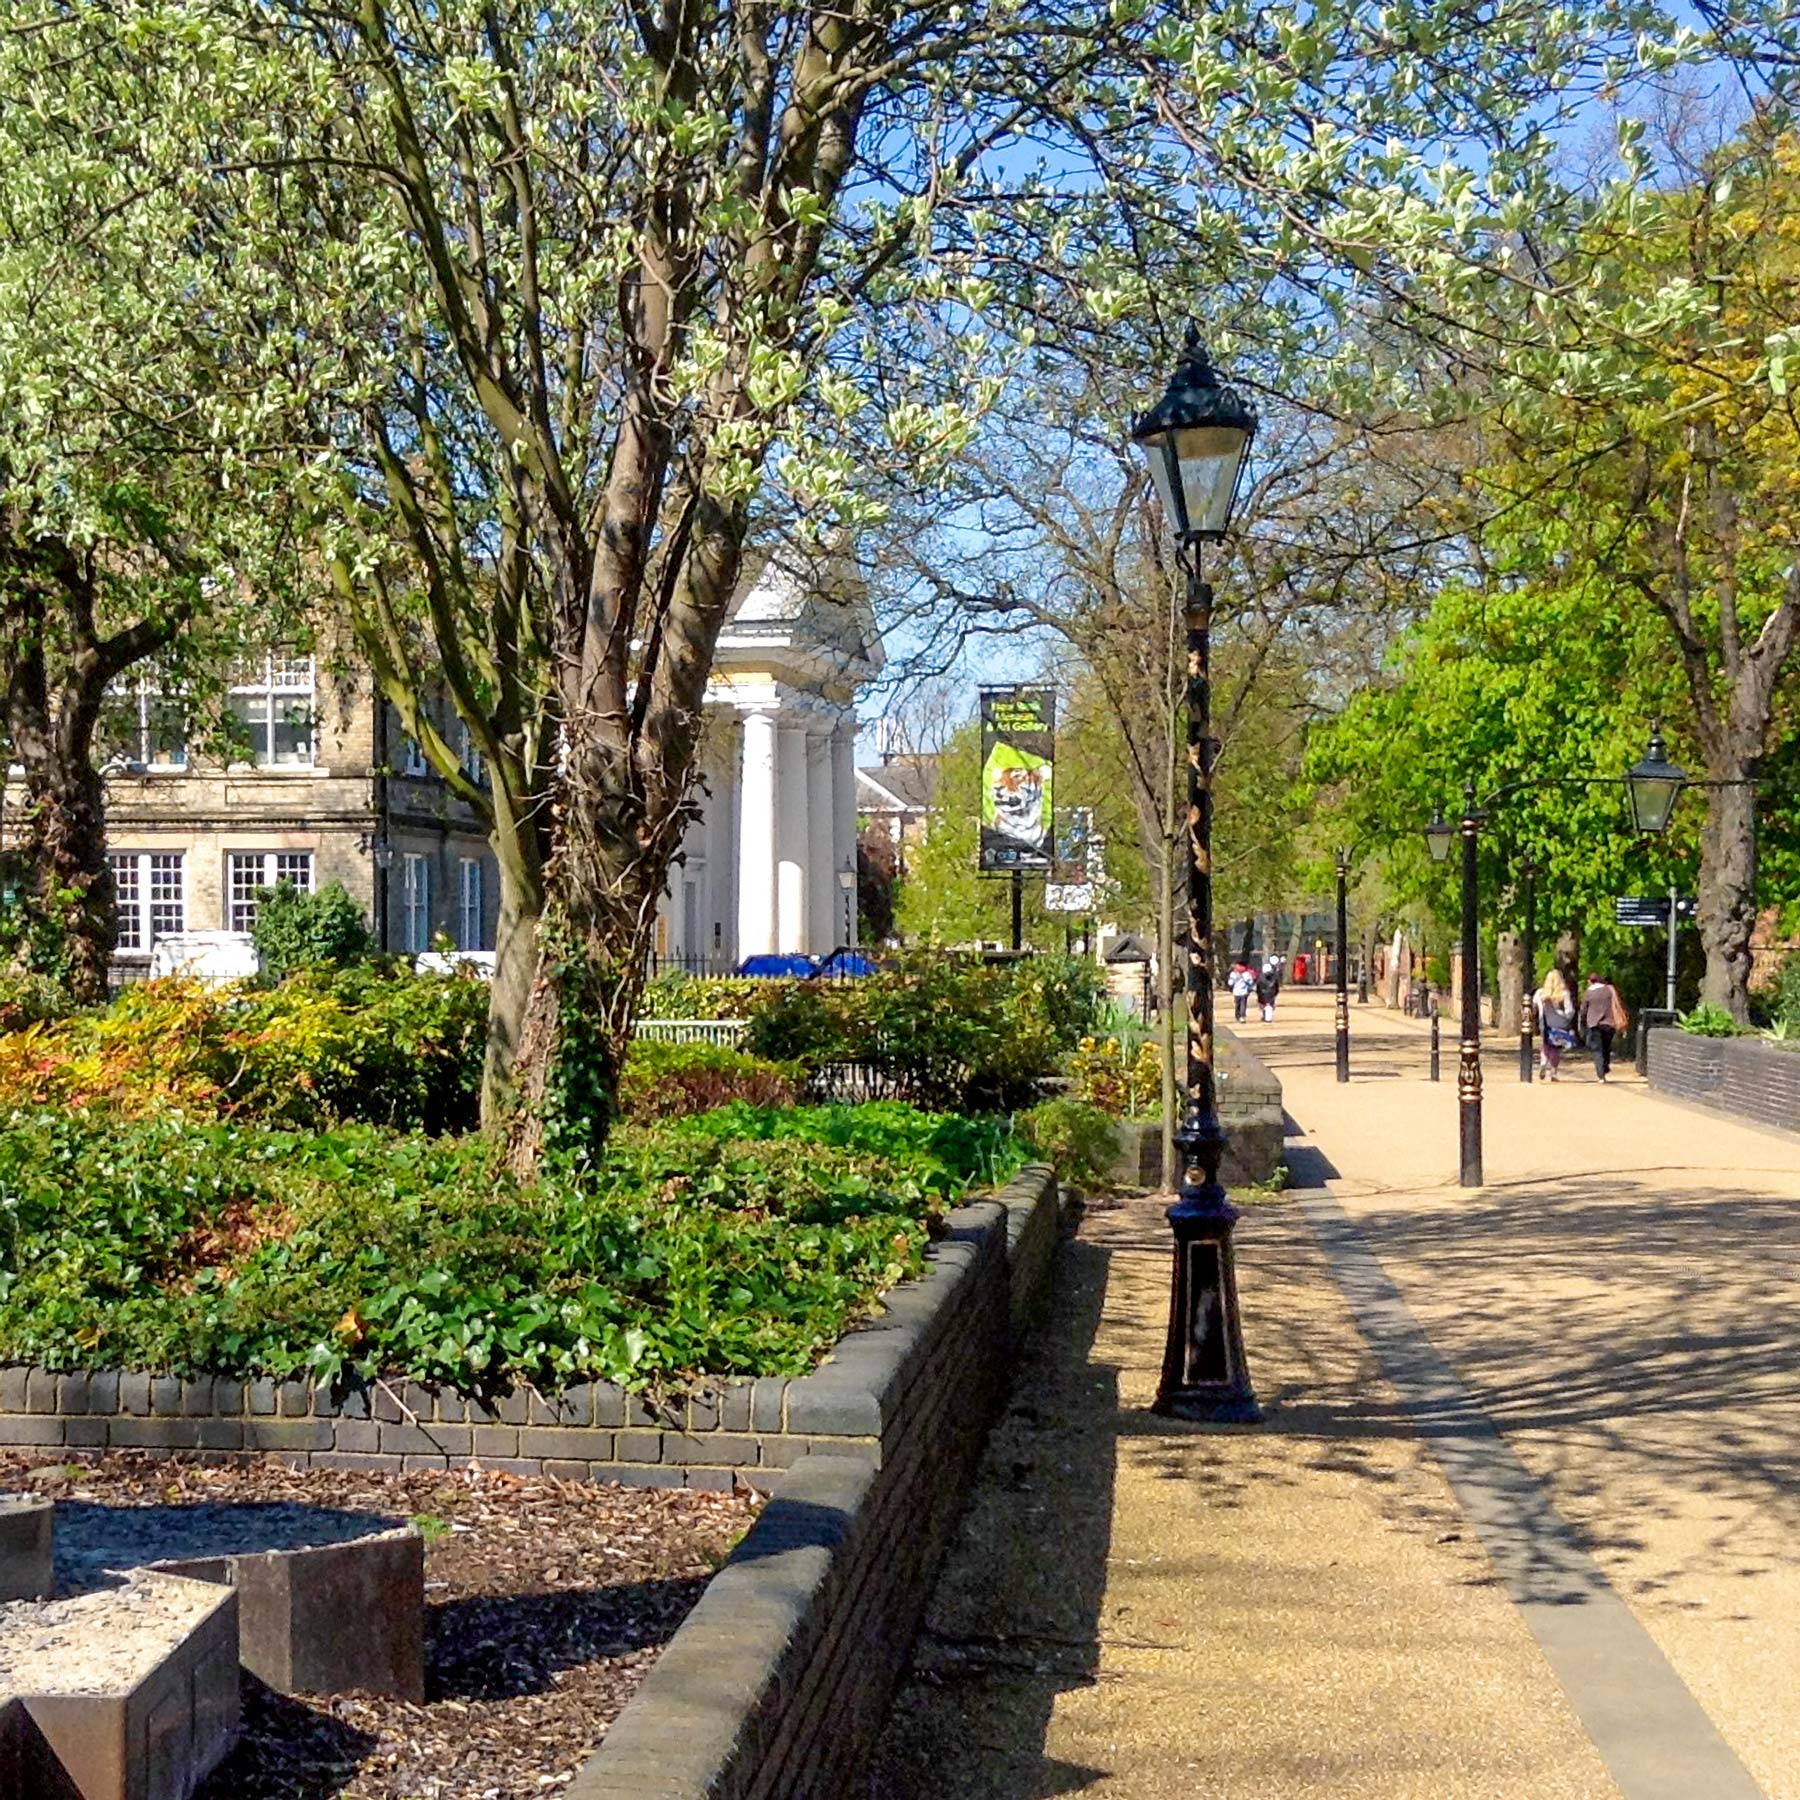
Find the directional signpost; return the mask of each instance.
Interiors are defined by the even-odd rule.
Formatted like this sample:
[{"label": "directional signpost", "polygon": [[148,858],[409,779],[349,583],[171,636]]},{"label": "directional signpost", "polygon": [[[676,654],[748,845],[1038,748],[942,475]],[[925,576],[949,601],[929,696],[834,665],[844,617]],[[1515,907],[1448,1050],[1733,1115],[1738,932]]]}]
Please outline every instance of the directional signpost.
[{"label": "directional signpost", "polygon": [[1665,896],[1615,896],[1615,921],[1619,926],[1666,927],[1668,935],[1666,970],[1666,1007],[1672,1014],[1676,1009],[1677,935],[1681,919],[1694,917],[1698,903],[1693,896],[1681,896],[1674,888]]}]

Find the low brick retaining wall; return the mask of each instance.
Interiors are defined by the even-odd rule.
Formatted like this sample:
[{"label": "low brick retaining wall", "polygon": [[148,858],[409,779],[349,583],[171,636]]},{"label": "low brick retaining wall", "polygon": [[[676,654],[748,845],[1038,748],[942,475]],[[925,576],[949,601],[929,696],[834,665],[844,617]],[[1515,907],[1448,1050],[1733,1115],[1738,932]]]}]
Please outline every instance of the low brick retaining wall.
[{"label": "low brick retaining wall", "polygon": [[[1281,1163],[1284,1141],[1283,1105],[1280,1078],[1226,1026],[1215,1026],[1218,1107],[1229,1142],[1220,1172],[1226,1187],[1264,1184],[1272,1179]],[[1163,1187],[1160,1120],[1121,1120],[1118,1126],[1119,1150],[1111,1173],[1120,1184],[1156,1189]]]},{"label": "low brick retaining wall", "polygon": [[1751,1037],[1730,1039],[1706,1038],[1666,1026],[1648,1032],[1645,1055],[1647,1078],[1653,1087],[1685,1099],[1699,1101],[1762,1124],[1800,1131],[1800,1051],[1786,1050]]},{"label": "low brick retaining wall", "polygon": [[846,1435],[831,1447],[818,1443],[776,1481],[769,1503],[657,1661],[645,1682],[566,1793],[573,1800],[837,1800],[881,1727],[987,1430],[1008,1389],[1015,1341],[1044,1295],[1058,1235],[1057,1193],[1051,1171],[1034,1168],[998,1197],[952,1214],[950,1236],[933,1246],[926,1277],[896,1292],[886,1315],[849,1337],[805,1385],[807,1416],[834,1418]]},{"label": "low brick retaining wall", "polygon": [[[815,1450],[846,1451],[879,1459],[884,1453],[882,1419],[845,1370],[879,1367],[878,1346],[898,1343],[893,1330],[931,1282],[896,1289],[888,1313],[848,1335],[837,1356],[804,1378],[717,1381],[669,1405],[656,1406],[605,1381],[578,1385],[552,1397],[521,1390],[489,1404],[411,1383],[380,1384],[338,1395],[311,1381],[191,1379],[116,1372],[63,1373],[15,1366],[0,1369],[0,1446],[202,1452],[219,1457],[272,1453],[295,1465],[393,1473],[451,1468],[478,1458],[484,1467],[570,1479],[729,1491],[738,1480],[766,1489],[778,1471]],[[1037,1223],[1037,1198],[1055,1189],[1048,1169],[1023,1174],[999,1198],[951,1215],[964,1224],[927,1254],[939,1265],[973,1214],[998,1207],[1026,1263],[1046,1265],[1055,1241],[1055,1219]]]}]

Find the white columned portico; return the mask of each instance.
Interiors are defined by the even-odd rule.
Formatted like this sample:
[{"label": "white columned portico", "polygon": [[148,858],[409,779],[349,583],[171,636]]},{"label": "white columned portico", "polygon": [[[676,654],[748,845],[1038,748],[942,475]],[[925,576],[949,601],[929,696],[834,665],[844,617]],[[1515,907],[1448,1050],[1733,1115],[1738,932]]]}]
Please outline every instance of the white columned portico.
[{"label": "white columned portico", "polygon": [[809,950],[815,954],[827,954],[839,943],[842,932],[841,906],[835,871],[832,748],[828,719],[816,718],[808,737],[806,802],[810,835],[809,882]]},{"label": "white columned portico", "polygon": [[[833,856],[834,870],[842,870],[847,864],[853,873],[857,866],[855,751],[856,721],[853,715],[840,722],[833,731],[831,739],[831,797]],[[841,886],[835,899],[839,910],[837,931],[844,933],[846,943],[858,942],[856,894],[854,888],[850,892],[846,930],[844,897]]]},{"label": "white columned portico", "polygon": [[[777,729],[778,747],[776,785],[777,801],[771,836],[777,847],[776,896],[776,949],[785,954],[804,954],[808,948],[808,877],[809,825],[807,801],[808,733],[803,724],[780,724]],[[746,818],[746,834],[751,822]]]},{"label": "white columned portico", "polygon": [[777,725],[772,711],[746,712],[742,726],[742,756],[739,797],[737,954],[740,958],[774,951],[777,947],[777,874],[776,859],[777,797]]}]

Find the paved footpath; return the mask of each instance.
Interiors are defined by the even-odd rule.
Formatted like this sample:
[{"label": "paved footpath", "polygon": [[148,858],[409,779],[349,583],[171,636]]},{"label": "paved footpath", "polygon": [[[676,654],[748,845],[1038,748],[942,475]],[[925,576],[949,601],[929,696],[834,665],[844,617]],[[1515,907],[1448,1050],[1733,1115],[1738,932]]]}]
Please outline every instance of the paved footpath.
[{"label": "paved footpath", "polygon": [[1399,1800],[1800,1800],[1800,1141],[1654,1096],[1627,1073],[1602,1087],[1579,1065],[1555,1088],[1517,1082],[1515,1041],[1487,1061],[1486,1188],[1457,1188],[1454,1045],[1446,1040],[1443,1083],[1426,1082],[1424,1028],[1373,1006],[1353,1008],[1355,1081],[1334,1082],[1329,997],[1289,993],[1276,1023],[1245,1035],[1283,1078],[1298,1191],[1247,1209],[1237,1238],[1248,1353],[1268,1421],[1257,1430],[1196,1431],[1151,1416],[1167,1296],[1167,1233],[1153,1197],[1090,1211],[1062,1256],[1052,1308],[993,1441],[866,1791],[867,1800],[1029,1800],[1077,1792],[1115,1800],[1384,1796]]}]

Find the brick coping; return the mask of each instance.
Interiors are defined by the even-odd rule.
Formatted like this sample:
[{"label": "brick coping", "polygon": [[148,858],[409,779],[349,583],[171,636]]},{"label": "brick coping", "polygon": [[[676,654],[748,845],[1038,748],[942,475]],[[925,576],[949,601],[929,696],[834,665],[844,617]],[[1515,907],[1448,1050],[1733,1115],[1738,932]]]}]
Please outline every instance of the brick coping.
[{"label": "brick coping", "polygon": [[567,1793],[569,1800],[783,1800],[838,1792],[875,1739],[993,1412],[1009,1387],[1012,1352],[1045,1292],[1059,1231],[1060,1197],[1053,1170],[1034,1166],[990,1200],[957,1211],[924,1279],[895,1291],[888,1314],[847,1338],[813,1377],[807,1405],[828,1405],[848,1432],[859,1425],[893,1454],[885,1459],[847,1452],[848,1443],[821,1444],[780,1475],[760,1516],[711,1582]]},{"label": "brick coping", "polygon": [[474,1463],[514,1473],[723,1491],[745,1484],[767,1491],[777,1473],[810,1453],[827,1449],[879,1462],[910,1334],[935,1311],[945,1274],[969,1258],[969,1241],[1001,1216],[1023,1219],[1055,1185],[1052,1171],[1034,1164],[991,1198],[972,1202],[947,1215],[945,1234],[927,1246],[925,1275],[883,1294],[877,1315],[852,1328],[816,1371],[800,1378],[714,1378],[659,1404],[605,1380],[576,1384],[554,1396],[520,1388],[489,1403],[411,1381],[378,1382],[337,1393],[308,1379],[181,1378],[126,1371],[58,1372],[16,1365],[0,1368],[0,1447],[87,1450],[126,1448],[157,1454],[198,1453],[222,1459],[273,1454],[296,1466],[393,1473],[443,1469]]}]

